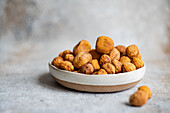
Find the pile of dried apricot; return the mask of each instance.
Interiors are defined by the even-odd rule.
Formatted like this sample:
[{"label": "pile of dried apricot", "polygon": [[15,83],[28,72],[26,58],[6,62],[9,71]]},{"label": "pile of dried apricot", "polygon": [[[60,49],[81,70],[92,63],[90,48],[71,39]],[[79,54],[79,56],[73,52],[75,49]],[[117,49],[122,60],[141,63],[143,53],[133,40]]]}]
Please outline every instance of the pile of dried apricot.
[{"label": "pile of dried apricot", "polygon": [[140,68],[144,66],[144,64],[142,60],[141,59],[141,55],[137,46],[135,45],[131,45],[127,47],[123,46],[124,45],[119,45],[115,47],[112,39],[106,36],[101,36],[97,38],[96,45],[95,49],[91,49],[91,45],[88,41],[84,40],[81,40],[73,49],[73,51],[67,50],[64,51],[59,54],[59,56],[54,58],[52,62],[52,64],[58,68],[69,71],[87,74],[99,75],[108,74],[115,74],[119,73],[132,71]]}]

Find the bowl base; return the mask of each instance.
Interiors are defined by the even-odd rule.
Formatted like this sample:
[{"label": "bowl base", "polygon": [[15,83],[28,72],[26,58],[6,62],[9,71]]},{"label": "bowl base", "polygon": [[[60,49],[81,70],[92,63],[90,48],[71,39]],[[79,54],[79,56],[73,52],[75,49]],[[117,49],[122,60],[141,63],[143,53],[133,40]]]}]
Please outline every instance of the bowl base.
[{"label": "bowl base", "polygon": [[107,92],[116,92],[125,90],[130,88],[134,86],[139,82],[140,82],[141,79],[135,82],[133,82],[121,85],[105,86],[89,85],[85,85],[74,83],[69,82],[57,79],[58,78],[53,77],[53,75],[51,75],[59,84],[65,87],[79,91],[90,92],[100,92],[100,93],[104,92],[102,93]]}]

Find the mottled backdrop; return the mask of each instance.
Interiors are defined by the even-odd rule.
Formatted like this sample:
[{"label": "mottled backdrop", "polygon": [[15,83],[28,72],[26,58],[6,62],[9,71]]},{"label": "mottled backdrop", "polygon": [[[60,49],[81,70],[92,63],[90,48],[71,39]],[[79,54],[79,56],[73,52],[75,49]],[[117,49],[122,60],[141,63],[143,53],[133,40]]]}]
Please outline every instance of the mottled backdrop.
[{"label": "mottled backdrop", "polygon": [[[77,112],[91,112],[95,113],[106,112],[110,113],[116,111],[116,112],[141,113],[148,113],[152,112],[156,113],[165,112],[169,113],[170,111],[170,58],[170,0],[80,0],[0,0],[0,112],[36,112],[60,112],[64,113]],[[122,44],[124,45],[137,44],[139,47],[147,66],[146,74],[144,78],[138,85],[131,89],[123,92],[103,94],[87,93],[76,92],[71,90],[66,89],[58,85],[48,74],[48,70],[47,63],[61,51],[68,49],[72,50],[72,49],[76,43],[83,39],[88,40],[94,49],[96,38],[102,35],[110,36],[114,40],[115,45]],[[138,108],[132,107],[127,104],[129,96],[141,85],[148,85],[153,92],[153,97],[145,106]]]}]

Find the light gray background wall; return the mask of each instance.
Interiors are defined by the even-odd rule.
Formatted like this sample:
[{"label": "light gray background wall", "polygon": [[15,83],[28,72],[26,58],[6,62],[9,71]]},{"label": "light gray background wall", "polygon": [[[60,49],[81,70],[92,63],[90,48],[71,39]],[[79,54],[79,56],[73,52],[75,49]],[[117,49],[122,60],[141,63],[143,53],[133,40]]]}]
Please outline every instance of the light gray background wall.
[{"label": "light gray background wall", "polygon": [[[170,112],[170,93],[168,89],[170,89],[170,5],[170,0],[80,0],[9,0],[1,0],[0,3],[0,111],[3,112],[98,112],[127,112],[131,113],[136,112],[140,113],[161,112]],[[147,71],[143,80],[135,87],[129,90],[117,93],[101,94],[81,93],[66,89],[58,85],[48,74],[47,63],[61,51],[68,49],[72,50],[72,49],[76,43],[83,39],[87,40],[91,43],[93,48],[95,47],[95,42],[98,36],[105,35],[110,37],[114,40],[115,45],[122,44],[124,45],[137,44],[139,47],[147,66]],[[147,85],[153,90],[153,98],[144,106],[140,108],[129,107],[127,104],[129,96],[141,85]]]}]

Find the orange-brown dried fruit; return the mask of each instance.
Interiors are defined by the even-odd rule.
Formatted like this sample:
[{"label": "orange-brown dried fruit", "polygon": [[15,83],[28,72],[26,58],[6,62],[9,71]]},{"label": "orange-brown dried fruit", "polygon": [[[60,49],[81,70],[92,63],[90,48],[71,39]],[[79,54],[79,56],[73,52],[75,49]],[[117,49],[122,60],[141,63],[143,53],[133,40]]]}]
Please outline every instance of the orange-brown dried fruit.
[{"label": "orange-brown dried fruit", "polygon": [[142,59],[141,53],[139,53],[137,57],[137,58]]},{"label": "orange-brown dried fruit", "polygon": [[136,67],[138,69],[144,66],[144,64],[142,60],[136,57],[134,57],[132,61],[132,62]]},{"label": "orange-brown dried fruit", "polygon": [[98,37],[98,38],[96,42],[96,51],[99,53],[107,54],[111,52],[110,51],[114,48],[114,43],[112,39],[106,36],[102,36]]},{"label": "orange-brown dried fruit", "polygon": [[123,67],[123,72],[127,72],[136,70],[136,66],[132,63],[124,63],[122,67]]},{"label": "orange-brown dried fruit", "polygon": [[145,86],[142,86],[137,89],[140,90],[141,90],[147,93],[148,94],[148,98],[149,100],[152,96],[152,93],[149,87]]},{"label": "orange-brown dried fruit", "polygon": [[59,67],[64,70],[71,71],[75,70],[74,69],[74,67],[71,62],[67,61],[63,61],[61,62]]},{"label": "orange-brown dried fruit", "polygon": [[59,56],[57,57],[56,57],[53,59],[52,64],[57,67],[59,67],[61,62],[63,61],[63,58]]},{"label": "orange-brown dried fruit", "polygon": [[110,56],[105,54],[100,57],[100,61],[99,62],[101,66],[106,63],[111,63],[111,58],[109,57]]},{"label": "orange-brown dried fruit", "polygon": [[68,61],[73,62],[74,56],[71,54],[66,54],[64,58],[67,62]]},{"label": "orange-brown dried fruit", "polygon": [[91,44],[87,41],[85,40],[81,40],[73,49],[73,54],[76,55],[81,52],[90,52],[91,48]]},{"label": "orange-brown dried fruit", "polygon": [[86,52],[81,52],[79,53],[75,56],[75,57],[73,61],[73,65],[76,66],[74,67],[78,69],[85,64],[92,61],[92,57],[90,53]]},{"label": "orange-brown dried fruit", "polygon": [[126,52],[126,53],[129,58],[137,57],[139,53],[139,50],[137,46],[135,45],[131,45],[127,47]]},{"label": "orange-brown dried fruit", "polygon": [[130,58],[126,56],[122,56],[120,59],[120,61],[122,64],[126,63],[130,63],[131,61],[131,59]]},{"label": "orange-brown dried fruit", "polygon": [[106,75],[107,73],[105,69],[100,69],[97,74],[100,75]]},{"label": "orange-brown dried fruit", "polygon": [[64,58],[66,54],[71,54],[73,53],[69,50],[65,50],[64,52],[63,50],[63,54],[62,57]]},{"label": "orange-brown dried fruit", "polygon": [[129,101],[132,105],[136,106],[140,106],[144,105],[147,101],[148,100],[148,96],[147,93],[143,92],[145,91],[139,90],[138,91],[131,95],[129,99]]},{"label": "orange-brown dried fruit", "polygon": [[94,72],[94,68],[93,68],[92,64],[88,63],[84,65],[80,68],[80,72],[86,74],[92,74]]},{"label": "orange-brown dried fruit", "polygon": [[110,63],[106,63],[102,66],[103,70],[104,68],[108,74],[115,74],[115,67]]},{"label": "orange-brown dried fruit", "polygon": [[79,72],[75,70],[75,71],[72,72],[78,73]]},{"label": "orange-brown dried fruit", "polygon": [[96,71],[91,75],[98,75],[98,72]]},{"label": "orange-brown dried fruit", "polygon": [[113,59],[118,60],[120,59],[120,52],[115,48],[112,50],[111,51],[109,54],[109,55],[111,59],[111,60],[115,60]]},{"label": "orange-brown dried fruit", "polygon": [[112,60],[112,63],[115,67],[115,73],[117,73],[121,72],[122,64],[120,61],[116,60]]},{"label": "orange-brown dried fruit", "polygon": [[126,54],[126,47],[122,45],[118,45],[117,47],[116,45],[116,49],[120,52],[121,56],[127,55]]},{"label": "orange-brown dried fruit", "polygon": [[100,59],[101,54],[96,51],[96,49],[92,49],[90,52],[91,56],[92,54],[92,59]]},{"label": "orange-brown dried fruit", "polygon": [[62,57],[63,57],[63,52],[60,52],[59,56]]},{"label": "orange-brown dried fruit", "polygon": [[94,68],[95,71],[100,69],[100,67],[99,63],[97,59],[93,59],[95,60],[92,60],[92,64]]}]

